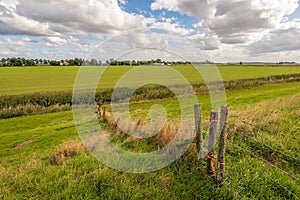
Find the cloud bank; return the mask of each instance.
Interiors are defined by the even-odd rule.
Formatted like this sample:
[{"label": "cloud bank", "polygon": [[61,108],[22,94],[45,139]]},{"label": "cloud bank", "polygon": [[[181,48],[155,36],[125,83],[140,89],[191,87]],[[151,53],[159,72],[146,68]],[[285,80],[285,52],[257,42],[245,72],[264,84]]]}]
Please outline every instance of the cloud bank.
[{"label": "cloud bank", "polygon": [[[278,0],[274,1],[264,0],[227,0],[223,1],[215,0],[155,0],[147,10],[133,11],[126,11],[126,6],[131,2],[124,0],[51,0],[47,1],[31,0],[0,0],[0,42],[4,45],[0,46],[0,56],[5,56],[11,54],[23,55],[26,51],[36,48],[36,52],[31,50],[32,54],[38,54],[38,52],[53,52],[59,48],[70,49],[72,56],[76,51],[86,53],[94,45],[110,37],[130,30],[152,28],[162,29],[166,31],[159,36],[151,33],[147,39],[138,32],[130,37],[134,41],[138,41],[138,45],[142,46],[150,40],[155,44],[159,43],[163,46],[172,46],[172,44],[160,39],[166,37],[172,38],[172,35],[180,35],[185,42],[184,46],[190,45],[195,47],[226,60],[239,58],[244,59],[256,57],[260,60],[264,56],[268,58],[272,55],[274,59],[283,52],[289,53],[291,59],[296,58],[300,49],[300,19],[289,19],[289,15],[295,12],[299,5],[297,0]],[[195,18],[199,22],[192,24],[188,24],[181,20],[181,16],[187,16]],[[181,15],[172,16],[172,13],[178,13]],[[161,11],[160,16],[154,14]]]}]

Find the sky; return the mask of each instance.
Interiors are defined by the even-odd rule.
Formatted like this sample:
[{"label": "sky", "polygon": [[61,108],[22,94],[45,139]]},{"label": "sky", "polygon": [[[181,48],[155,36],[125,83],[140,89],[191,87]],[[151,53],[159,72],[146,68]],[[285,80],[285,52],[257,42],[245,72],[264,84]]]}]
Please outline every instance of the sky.
[{"label": "sky", "polygon": [[140,60],[161,58],[165,60],[181,60],[198,61],[209,60],[217,62],[259,61],[270,62],[291,61],[300,62],[300,12],[299,1],[295,0],[186,0],[52,0],[45,1],[40,0],[0,0],[0,57],[18,57],[56,59],[65,59],[77,57],[84,58],[96,58],[101,60],[116,59],[135,59]]}]

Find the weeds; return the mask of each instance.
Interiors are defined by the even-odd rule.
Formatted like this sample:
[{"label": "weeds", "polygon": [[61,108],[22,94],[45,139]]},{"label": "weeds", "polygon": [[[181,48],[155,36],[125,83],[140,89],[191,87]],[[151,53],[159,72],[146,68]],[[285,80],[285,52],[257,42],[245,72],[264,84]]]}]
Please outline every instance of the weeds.
[{"label": "weeds", "polygon": [[27,116],[34,115],[50,113],[58,112],[67,111],[71,110],[71,106],[67,104],[65,105],[55,105],[47,107],[42,106],[38,105],[29,104],[25,105],[19,105],[15,107],[3,108],[5,109],[0,110],[0,119],[5,119],[23,116]]}]

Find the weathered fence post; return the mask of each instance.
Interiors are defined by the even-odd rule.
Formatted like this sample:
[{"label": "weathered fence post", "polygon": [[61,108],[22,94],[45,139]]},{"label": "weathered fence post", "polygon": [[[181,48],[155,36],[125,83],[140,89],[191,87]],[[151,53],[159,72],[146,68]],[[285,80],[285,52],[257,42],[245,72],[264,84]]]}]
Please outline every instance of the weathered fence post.
[{"label": "weathered fence post", "polygon": [[101,112],[99,104],[97,107],[97,115],[100,116],[101,116]]},{"label": "weathered fence post", "polygon": [[211,112],[210,121],[209,135],[208,146],[208,150],[209,152],[207,158],[206,156],[207,166],[207,172],[208,174],[213,176],[216,177],[214,164],[215,156],[215,150],[214,148],[216,140],[216,136],[218,120],[218,112]]},{"label": "weathered fence post", "polygon": [[138,130],[140,126],[141,122],[141,120],[139,119],[136,124],[134,130],[133,134],[134,132],[135,134]]},{"label": "weathered fence post", "polygon": [[100,111],[101,107],[100,104],[99,104],[95,101],[96,108],[96,112],[99,117],[101,116],[101,109]]},{"label": "weathered fence post", "polygon": [[103,107],[103,115],[102,116],[104,120],[106,117],[106,107]]},{"label": "weathered fence post", "polygon": [[228,108],[224,106],[223,105],[221,109],[220,126],[220,138],[219,149],[218,160],[219,166],[218,181],[222,181],[224,180],[225,162],[225,157],[226,139],[227,135],[226,134],[226,127],[228,112]]},{"label": "weathered fence post", "polygon": [[201,106],[200,104],[196,104],[195,103],[194,108],[195,124],[196,136],[195,140],[196,146],[198,157],[200,159],[203,153],[203,138],[201,128]]}]

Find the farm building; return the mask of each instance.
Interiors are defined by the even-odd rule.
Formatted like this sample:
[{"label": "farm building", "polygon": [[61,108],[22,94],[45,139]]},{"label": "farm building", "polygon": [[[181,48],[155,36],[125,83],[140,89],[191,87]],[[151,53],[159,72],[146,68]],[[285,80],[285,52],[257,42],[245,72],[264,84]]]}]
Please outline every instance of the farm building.
[{"label": "farm building", "polygon": [[61,61],[60,66],[69,66],[70,64],[71,63],[64,61],[66,62],[62,62]]}]

